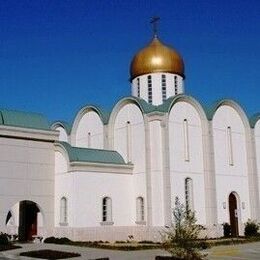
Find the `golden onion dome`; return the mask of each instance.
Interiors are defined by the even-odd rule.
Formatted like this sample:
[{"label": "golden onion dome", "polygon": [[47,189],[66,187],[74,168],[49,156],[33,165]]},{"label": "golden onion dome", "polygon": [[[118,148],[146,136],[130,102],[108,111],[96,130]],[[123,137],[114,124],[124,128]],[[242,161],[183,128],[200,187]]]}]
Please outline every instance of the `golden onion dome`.
[{"label": "golden onion dome", "polygon": [[144,48],[137,53],[132,60],[130,68],[130,72],[131,80],[139,76],[152,73],[159,72],[171,73],[181,75],[184,79],[184,63],[181,56],[172,48],[165,45],[155,36],[148,46]]}]

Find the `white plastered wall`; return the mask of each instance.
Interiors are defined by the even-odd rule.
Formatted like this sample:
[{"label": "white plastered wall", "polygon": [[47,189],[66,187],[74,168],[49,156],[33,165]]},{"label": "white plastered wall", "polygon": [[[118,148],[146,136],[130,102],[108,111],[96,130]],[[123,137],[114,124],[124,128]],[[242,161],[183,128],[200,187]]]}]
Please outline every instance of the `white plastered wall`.
[{"label": "white plastered wall", "polygon": [[[133,184],[132,191],[130,195],[131,199],[131,204],[134,205],[134,215],[136,218],[136,209],[135,211],[136,198],[140,196],[144,198],[145,209],[147,208],[146,187],[146,168],[145,133],[145,128],[143,115],[140,109],[136,104],[132,103],[126,103],[117,110],[119,111],[114,111],[115,115],[114,121],[111,121],[110,124],[114,124],[111,128],[113,132],[113,141],[112,139],[113,146],[113,150],[115,150],[121,154],[126,162],[130,159],[130,161],[134,166],[133,173]],[[130,137],[127,141],[127,122],[130,122]],[[145,221],[147,218],[147,210],[145,210]],[[129,158],[129,151],[131,156]],[[130,144],[130,150],[129,149]]]},{"label": "white plastered wall", "polygon": [[[228,199],[231,192],[235,192],[237,195],[239,230],[241,236],[243,233],[243,227],[242,223],[246,222],[250,216],[250,207],[248,183],[248,172],[245,127],[239,113],[232,107],[228,105],[221,105],[215,113],[212,121],[215,161],[216,186],[217,198],[218,223],[229,222],[229,203]],[[230,164],[229,159],[229,152],[227,134],[227,128],[231,127],[231,134],[233,161],[233,165]],[[245,205],[245,209],[241,207],[242,201]],[[224,203],[226,204],[226,208],[223,207]]]},{"label": "white plastered wall", "polygon": [[55,130],[59,131],[59,141],[69,142],[68,141],[68,136],[66,130],[61,126],[59,126],[55,128]]},{"label": "white plastered wall", "polygon": [[132,175],[124,174],[102,172],[80,171],[68,171],[67,159],[64,153],[56,150],[55,155],[56,160],[55,175],[56,180],[55,185],[55,226],[60,228],[60,201],[62,197],[66,197],[68,205],[68,228],[81,228],[102,227],[102,199],[109,196],[112,200],[112,216],[113,226],[132,226],[135,222],[135,206],[132,199],[133,191]]},{"label": "white plastered wall", "polygon": [[260,191],[259,193],[260,189],[260,121],[259,119],[255,125],[254,131],[255,139],[255,144],[256,160],[257,170],[258,184],[257,182],[258,187],[258,191],[259,201],[260,199]]},{"label": "white plastered wall", "polygon": [[[171,191],[172,207],[174,207],[175,197],[178,196],[182,203],[185,203],[185,178],[191,178],[193,183],[193,207],[199,224],[206,224],[204,181],[204,171],[202,134],[202,122],[199,114],[193,105],[185,101],[180,101],[173,106],[169,114],[169,143],[170,157],[169,155],[170,165]],[[185,160],[184,141],[184,120],[186,119],[188,123],[188,160]]]},{"label": "white plastered wall", "polygon": [[5,222],[8,211],[13,209],[15,221],[15,225],[18,225],[17,206],[20,201],[27,200],[34,202],[38,205],[43,215],[43,229],[38,227],[38,234],[45,236],[52,234],[54,223],[54,170],[54,154],[53,143],[47,142],[36,141],[7,138],[1,137],[0,140],[0,231],[6,231]]},{"label": "white plastered wall", "polygon": [[73,127],[73,131],[72,144],[74,146],[88,148],[92,148],[103,149],[104,147],[104,128],[103,123],[99,116],[97,112],[90,110],[88,110],[84,112],[84,113],[81,117],[77,118],[78,122],[74,123]]}]

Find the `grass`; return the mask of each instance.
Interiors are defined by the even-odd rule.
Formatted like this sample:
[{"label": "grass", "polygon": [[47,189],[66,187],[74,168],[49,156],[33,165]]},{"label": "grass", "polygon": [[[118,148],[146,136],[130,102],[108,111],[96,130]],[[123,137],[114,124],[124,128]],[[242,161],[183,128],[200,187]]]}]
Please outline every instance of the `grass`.
[{"label": "grass", "polygon": [[59,259],[63,259],[75,257],[81,256],[81,255],[77,253],[67,252],[52,250],[38,250],[36,251],[32,251],[24,252],[20,253],[20,256],[25,256],[34,258],[47,259],[52,260]]},{"label": "grass", "polygon": [[0,243],[0,251],[4,251],[16,249],[21,248],[21,246],[17,246],[12,244],[2,245]]}]

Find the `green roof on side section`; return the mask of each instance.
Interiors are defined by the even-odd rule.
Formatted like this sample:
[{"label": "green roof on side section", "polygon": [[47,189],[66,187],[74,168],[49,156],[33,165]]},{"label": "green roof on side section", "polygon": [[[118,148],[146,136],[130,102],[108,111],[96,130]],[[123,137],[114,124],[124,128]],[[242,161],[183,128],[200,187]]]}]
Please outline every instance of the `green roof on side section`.
[{"label": "green roof on side section", "polygon": [[64,147],[68,154],[69,160],[71,162],[76,162],[74,161],[81,162],[101,163],[110,164],[126,164],[124,160],[121,155],[117,152],[115,151],[98,149],[86,148],[72,147],[69,143],[65,142],[56,142]]},{"label": "green roof on side section", "polygon": [[36,129],[43,130],[50,130],[49,122],[48,121],[43,115],[36,113],[11,110],[1,109],[0,112],[0,124],[8,126],[20,127]]}]

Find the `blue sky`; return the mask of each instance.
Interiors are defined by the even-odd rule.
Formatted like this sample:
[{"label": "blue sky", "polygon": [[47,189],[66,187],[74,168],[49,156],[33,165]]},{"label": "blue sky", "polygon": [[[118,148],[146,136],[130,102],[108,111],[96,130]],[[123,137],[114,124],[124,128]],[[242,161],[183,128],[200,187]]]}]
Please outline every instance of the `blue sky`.
[{"label": "blue sky", "polygon": [[151,40],[152,34],[149,20],[152,15],[159,15],[161,19],[159,26],[159,36],[162,41],[172,46],[182,54],[185,64],[186,84],[186,92],[204,103],[209,104],[222,97],[236,99],[250,115],[260,110],[260,0],[244,1],[240,0],[196,1],[175,0],[163,1],[125,1],[113,0],[107,1],[59,0],[18,0],[0,0],[0,107],[5,108],[38,112],[45,114],[51,122],[56,119],[72,120],[82,105],[95,104],[109,110],[121,97],[130,95],[129,66],[133,55]]}]

